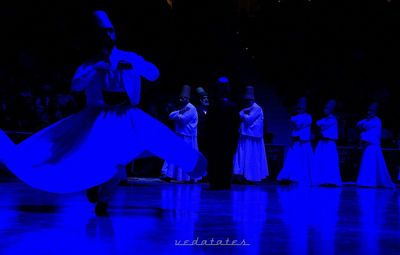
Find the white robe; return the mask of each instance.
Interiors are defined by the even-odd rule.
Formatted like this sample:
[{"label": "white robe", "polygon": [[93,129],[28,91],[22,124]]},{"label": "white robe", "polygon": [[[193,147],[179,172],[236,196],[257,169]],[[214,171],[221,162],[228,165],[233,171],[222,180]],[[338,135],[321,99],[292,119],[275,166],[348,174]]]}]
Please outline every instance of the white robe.
[{"label": "white robe", "polygon": [[[197,134],[198,116],[196,108],[189,102],[185,107],[176,111],[171,112],[169,116],[170,120],[174,121],[175,129],[176,134],[184,141],[194,149],[198,152]],[[178,181],[190,181],[191,179],[189,175],[185,173],[182,168],[175,164],[165,161],[161,171],[163,175],[167,176]],[[182,113],[179,112],[185,109],[186,107],[186,111]]]},{"label": "white robe", "polygon": [[339,165],[339,158],[338,153],[335,142],[338,138],[338,132],[337,121],[333,114],[315,122],[320,129],[321,135],[323,138],[318,143],[314,155],[314,162],[312,178],[312,183],[315,185],[328,184],[341,185],[341,179]]},{"label": "white robe", "polygon": [[361,140],[366,143],[362,156],[357,181],[357,185],[361,186],[372,187],[379,187],[394,188],[395,186],[392,181],[388,171],[384,157],[380,146],[381,132],[381,121],[378,117],[374,117],[369,119],[364,119],[357,123],[357,127],[361,129]]},{"label": "white robe", "polygon": [[310,115],[306,113],[302,113],[292,117],[291,120],[293,127],[292,136],[297,137],[300,141],[294,141],[290,147],[287,154],[283,167],[277,178],[277,180],[281,181],[286,180],[295,182],[307,185],[311,184],[311,177],[313,161],[313,152],[310,140],[311,133],[310,129],[312,121],[312,119]]},{"label": "white robe", "polygon": [[264,141],[263,138],[263,125],[264,120],[262,108],[255,103],[253,105],[240,111],[240,116],[241,122],[239,131],[240,135],[236,152],[234,156],[233,169],[234,174],[243,176],[250,181],[260,181],[268,176],[268,167]]},{"label": "white robe", "polygon": [[[140,78],[143,77],[151,81],[157,79],[159,73],[156,67],[135,54],[114,49],[110,57],[112,70],[95,70],[96,61],[90,61],[80,66],[74,76],[72,86],[73,90],[86,91],[87,107],[82,111],[63,119],[28,138],[16,146],[16,150],[7,160],[7,166],[17,177],[33,187],[51,192],[62,193],[80,191],[104,183],[117,174],[119,168],[145,153],[158,156],[179,165],[193,177],[201,177],[205,172],[206,162],[203,156],[189,146],[161,123],[134,106],[139,103],[140,93]],[[131,106],[110,106],[105,104],[102,95],[102,90],[119,92],[126,91],[131,102]],[[125,60],[132,64],[133,70],[116,70],[119,60]]]}]

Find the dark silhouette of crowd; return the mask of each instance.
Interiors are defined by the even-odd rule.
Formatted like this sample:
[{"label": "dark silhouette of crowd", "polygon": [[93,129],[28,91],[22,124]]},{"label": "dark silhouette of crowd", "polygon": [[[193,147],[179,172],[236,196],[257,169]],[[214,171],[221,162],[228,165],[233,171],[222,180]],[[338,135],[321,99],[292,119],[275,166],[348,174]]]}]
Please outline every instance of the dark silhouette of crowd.
[{"label": "dark silhouette of crowd", "polygon": [[0,15],[0,20],[5,26],[2,40],[4,53],[0,61],[0,117],[2,130],[34,132],[54,122],[79,110],[84,104],[83,99],[69,92],[70,80],[76,67],[94,51],[88,15],[93,9],[103,8],[108,10],[117,27],[121,48],[138,52],[155,63],[160,68],[162,75],[157,83],[143,85],[141,108],[167,123],[168,108],[183,83],[188,83],[196,87],[201,86],[208,90],[217,76],[226,75],[231,79],[233,91],[253,80],[246,74],[240,63],[244,59],[252,64],[261,77],[256,83],[274,88],[289,111],[296,97],[306,95],[309,99],[310,114],[317,117],[320,112],[312,112],[328,98],[336,98],[340,133],[339,145],[357,145],[354,127],[357,120],[362,118],[362,110],[370,101],[377,101],[381,103],[380,113],[383,123],[383,147],[397,147],[400,136],[400,126],[397,120],[400,116],[400,107],[395,90],[400,80],[397,74],[397,60],[400,56],[397,11],[400,5],[394,1],[305,1],[284,0],[252,1],[245,0],[203,1],[184,0],[166,1],[158,0],[132,1],[136,8],[131,8],[123,1],[65,1],[57,2],[45,0],[21,4],[17,1],[6,5]]}]

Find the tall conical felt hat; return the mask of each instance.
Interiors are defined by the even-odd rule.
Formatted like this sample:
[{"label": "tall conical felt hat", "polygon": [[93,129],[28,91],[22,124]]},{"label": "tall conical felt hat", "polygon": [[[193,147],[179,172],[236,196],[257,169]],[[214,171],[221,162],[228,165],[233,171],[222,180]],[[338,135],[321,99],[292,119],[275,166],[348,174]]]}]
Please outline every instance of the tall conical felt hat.
[{"label": "tall conical felt hat", "polygon": [[102,10],[96,10],[98,11],[94,11],[93,14],[94,17],[97,25],[100,29],[112,29],[114,28],[106,12]]},{"label": "tall conical felt hat", "polygon": [[307,99],[304,97],[302,97],[298,99],[297,108],[300,109],[304,109],[304,111],[307,107]]},{"label": "tall conical felt hat", "polygon": [[254,100],[255,99],[254,94],[254,87],[252,86],[246,86],[245,89],[244,97],[242,98],[246,99],[250,99]]},{"label": "tall conical felt hat", "polygon": [[191,89],[189,85],[184,85],[182,88],[180,95],[181,97],[185,97],[190,98]]},{"label": "tall conical felt hat", "polygon": [[336,106],[336,101],[332,99],[330,100],[326,103],[325,107],[331,110],[334,110]]},{"label": "tall conical felt hat", "polygon": [[208,96],[208,95],[205,90],[201,87],[197,87],[196,90],[196,91],[198,95],[198,96],[202,97],[203,96]]},{"label": "tall conical felt hat", "polygon": [[379,107],[379,104],[376,102],[374,102],[370,104],[368,108],[369,111],[372,111],[377,112]]}]

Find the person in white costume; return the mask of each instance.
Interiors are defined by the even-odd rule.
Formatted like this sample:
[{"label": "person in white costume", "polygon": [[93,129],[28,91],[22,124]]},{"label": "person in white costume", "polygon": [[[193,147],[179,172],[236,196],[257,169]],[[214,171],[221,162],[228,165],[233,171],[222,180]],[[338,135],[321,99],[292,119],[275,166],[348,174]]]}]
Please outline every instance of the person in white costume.
[{"label": "person in white costume", "polygon": [[[196,108],[190,102],[190,97],[191,89],[189,85],[183,85],[179,98],[178,110],[174,111],[169,114],[169,119],[174,122],[175,129],[175,133],[194,149],[198,151],[197,134],[198,116]],[[167,177],[180,182],[187,182],[191,181],[190,176],[183,171],[182,168],[174,164],[165,161],[163,166],[162,171],[163,178]]]},{"label": "person in white costume", "polygon": [[268,176],[268,169],[267,160],[263,136],[264,126],[264,117],[262,108],[255,102],[254,91],[254,87],[250,86],[246,86],[244,96],[245,108],[239,112],[241,122],[239,130],[240,135],[236,152],[234,156],[233,169],[234,174],[244,177],[245,181],[255,182],[256,181],[260,181]]},{"label": "person in white costume", "polygon": [[63,193],[79,191],[100,185],[98,188],[90,189],[88,196],[90,201],[97,203],[95,211],[97,215],[106,215],[108,202],[117,186],[121,175],[121,168],[133,159],[146,155],[155,155],[180,166],[191,176],[195,178],[203,176],[206,170],[207,162],[201,154],[192,148],[160,122],[137,108],[140,98],[140,77],[153,81],[158,78],[159,72],[156,66],[134,53],[120,50],[116,47],[116,38],[114,29],[105,11],[95,11],[94,15],[98,26],[99,41],[103,46],[101,53],[79,67],[72,80],[72,89],[76,91],[84,91],[86,95],[86,108],[80,112],[64,119],[31,136],[16,146],[16,150],[7,160],[7,167],[19,178],[33,187],[50,192]]},{"label": "person in white costume", "polygon": [[312,177],[312,185],[332,185],[341,186],[341,179],[339,165],[339,159],[338,152],[336,146],[336,142],[338,138],[338,127],[337,120],[333,113],[336,106],[335,100],[329,100],[325,106],[324,111],[325,117],[324,117],[316,122],[320,132],[319,135],[319,139],[314,155],[314,163]]},{"label": "person in white costume", "polygon": [[378,107],[378,103],[372,103],[369,107],[367,117],[357,123],[357,127],[360,131],[360,137],[363,147],[363,151],[356,185],[368,187],[377,187],[394,188],[395,186],[392,181],[388,171],[384,157],[380,146],[381,134],[381,121],[377,115]]},{"label": "person in white costume", "polygon": [[284,165],[277,178],[278,181],[287,182],[295,182],[299,184],[311,185],[311,178],[313,159],[313,151],[310,140],[311,138],[311,131],[312,117],[306,112],[307,102],[305,97],[299,99],[296,110],[296,114],[291,117],[292,129],[292,143],[287,153]]}]

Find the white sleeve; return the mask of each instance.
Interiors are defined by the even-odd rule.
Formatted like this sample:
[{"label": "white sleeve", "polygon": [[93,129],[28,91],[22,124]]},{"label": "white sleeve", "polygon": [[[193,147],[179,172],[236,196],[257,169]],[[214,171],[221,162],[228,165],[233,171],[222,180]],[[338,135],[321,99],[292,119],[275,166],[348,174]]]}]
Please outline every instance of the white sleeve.
[{"label": "white sleeve", "polygon": [[159,71],[157,67],[153,64],[152,63],[147,61],[142,57],[134,53],[130,53],[130,61],[132,65],[134,71],[145,78],[150,81],[154,81],[158,79],[159,75]]},{"label": "white sleeve", "polygon": [[93,65],[86,64],[82,64],[77,70],[74,75],[72,79],[72,90],[75,91],[81,91],[88,87],[90,83],[93,79],[96,74],[96,71]]},{"label": "white sleeve", "polygon": [[324,119],[317,122],[317,125],[323,130],[333,126],[337,125],[337,121],[336,118],[327,118],[329,119]]},{"label": "white sleeve", "polygon": [[356,124],[357,128],[364,129],[365,128],[366,120],[364,119],[360,121]]},{"label": "white sleeve", "polygon": [[381,127],[381,121],[378,119],[376,119],[372,121],[368,121],[368,122],[364,124],[364,128],[367,130],[373,129],[374,128]]},{"label": "white sleeve", "polygon": [[183,124],[186,124],[193,120],[196,117],[197,113],[196,109],[195,108],[191,108],[187,111],[186,111],[182,114],[179,113],[179,111],[172,112],[170,115],[170,119],[176,121],[177,121]]},{"label": "white sleeve", "polygon": [[261,113],[261,109],[259,108],[253,108],[250,112],[249,114],[245,114],[241,112],[241,117],[244,122],[248,125],[251,125],[260,117]]},{"label": "white sleeve", "polygon": [[301,129],[306,127],[310,127],[312,123],[312,119],[311,116],[308,115],[306,116],[305,117],[301,119],[296,122],[294,122],[296,129]]},{"label": "white sleeve", "polygon": [[179,115],[179,111],[174,111],[170,113],[169,116],[170,120],[176,120],[177,119]]}]

